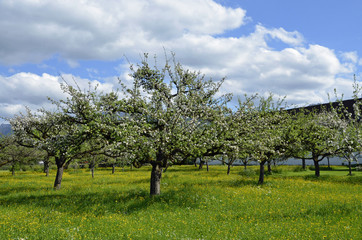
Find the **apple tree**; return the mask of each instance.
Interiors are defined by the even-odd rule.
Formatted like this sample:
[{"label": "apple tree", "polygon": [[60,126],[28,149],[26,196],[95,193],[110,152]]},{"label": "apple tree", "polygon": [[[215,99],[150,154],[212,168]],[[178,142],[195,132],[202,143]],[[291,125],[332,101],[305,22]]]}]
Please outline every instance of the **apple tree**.
[{"label": "apple tree", "polygon": [[228,128],[225,119],[226,104],[230,99],[230,95],[220,95],[218,92],[223,81],[216,82],[207,79],[201,73],[186,69],[172,57],[171,61],[167,60],[163,68],[151,67],[148,62],[148,57],[146,53],[141,65],[131,66],[133,83],[132,87],[125,89],[127,95],[129,123],[127,123],[132,130],[132,135],[127,143],[129,151],[135,156],[133,164],[140,166],[147,163],[152,166],[150,185],[150,195],[160,195],[160,186],[163,169],[170,165],[178,163],[192,156],[210,155],[220,153],[219,134]]}]

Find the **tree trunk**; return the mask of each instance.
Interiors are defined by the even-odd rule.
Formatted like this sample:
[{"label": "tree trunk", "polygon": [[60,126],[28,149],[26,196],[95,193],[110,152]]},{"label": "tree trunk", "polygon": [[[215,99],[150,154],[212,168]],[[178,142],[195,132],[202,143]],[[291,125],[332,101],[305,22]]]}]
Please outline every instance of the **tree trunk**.
[{"label": "tree trunk", "polygon": [[267,164],[268,168],[268,173],[271,174],[272,174],[271,163],[272,162],[268,161],[268,166]]},{"label": "tree trunk", "polygon": [[57,165],[57,172],[54,184],[54,188],[55,190],[59,190],[61,188],[61,184],[64,168],[64,166],[62,165]]},{"label": "tree trunk", "polygon": [[112,174],[116,173],[115,172],[115,164],[113,162],[112,167]]},{"label": "tree trunk", "polygon": [[329,157],[327,157],[328,167],[329,170],[330,168],[330,161]]},{"label": "tree trunk", "polygon": [[54,184],[54,188],[55,190],[59,190],[61,187],[61,183],[63,174],[65,167],[69,165],[70,161],[66,162],[66,160],[63,154],[62,153],[60,157],[55,157],[55,161],[57,166],[57,171],[55,180]]},{"label": "tree trunk", "polygon": [[265,161],[261,161],[263,162],[260,162],[260,166],[259,179],[258,184],[261,184],[259,185],[263,184],[264,180],[264,167]]},{"label": "tree trunk", "polygon": [[314,159],[313,158],[315,169],[315,176],[318,177],[320,176],[320,172],[319,161]]},{"label": "tree trunk", "polygon": [[227,173],[228,176],[230,173],[231,168],[231,164],[228,164]]},{"label": "tree trunk", "polygon": [[200,158],[199,170],[201,170],[202,169],[205,162]]},{"label": "tree trunk", "polygon": [[305,158],[302,158],[302,169],[305,170],[306,170],[306,162]]},{"label": "tree trunk", "polygon": [[244,170],[248,169],[247,168],[247,161],[243,161],[244,166]]},{"label": "tree trunk", "polygon": [[156,163],[152,164],[151,178],[150,187],[150,194],[151,196],[156,195],[160,195],[161,180],[162,174],[162,167],[159,163]]},{"label": "tree trunk", "polygon": [[[123,160],[121,162],[122,172],[124,172],[125,166],[125,164]],[[131,162],[130,167],[131,171],[133,166],[133,165]]]},{"label": "tree trunk", "polygon": [[208,161],[206,161],[207,171],[208,173],[209,171],[209,166]]},{"label": "tree trunk", "polygon": [[347,175],[352,176],[352,168],[351,164],[352,166],[350,159],[348,162],[349,172],[349,174]]},{"label": "tree trunk", "polygon": [[48,158],[44,160],[44,172],[46,175],[47,178],[49,175],[49,159]]},{"label": "tree trunk", "polygon": [[12,175],[13,176],[15,176],[15,165],[12,165],[11,169]]},{"label": "tree trunk", "polygon": [[95,163],[95,157],[93,156],[91,161],[89,165],[89,167],[91,171],[92,178],[94,178]]}]

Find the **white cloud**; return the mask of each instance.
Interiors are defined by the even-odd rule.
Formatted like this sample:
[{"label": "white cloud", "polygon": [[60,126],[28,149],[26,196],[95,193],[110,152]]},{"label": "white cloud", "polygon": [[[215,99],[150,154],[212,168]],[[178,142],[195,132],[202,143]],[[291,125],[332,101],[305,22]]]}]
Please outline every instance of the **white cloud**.
[{"label": "white cloud", "polygon": [[46,101],[46,95],[58,98],[62,95],[59,86],[59,78],[52,76],[48,74],[44,74],[41,76],[35,74],[23,72],[7,77],[0,76],[0,85],[2,86],[0,90],[0,102],[5,102],[13,104],[23,104],[27,103],[36,104],[40,104]]},{"label": "white cloud", "polygon": [[59,78],[46,74],[40,76],[32,73],[19,73],[8,77],[0,76],[0,85],[2,86],[0,89],[0,116],[7,118],[11,117],[15,114],[25,111],[25,107],[28,107],[34,111],[42,107],[50,108],[50,103],[47,99],[48,96],[58,100],[64,96],[59,86]]},{"label": "white cloud", "polygon": [[347,52],[341,53],[341,55],[343,59],[343,60],[352,62],[352,63],[356,64],[358,61],[358,57],[357,52],[353,51],[355,52]]},{"label": "white cloud", "polygon": [[[183,39],[172,43],[171,42],[167,49],[176,49],[177,57],[192,68],[201,70],[205,74],[219,78],[226,76],[227,79],[223,87],[223,92],[232,92],[236,94],[271,91],[280,95],[287,95],[290,102],[305,102],[327,100],[326,92],[333,92],[333,88],[336,83],[336,76],[339,74],[346,74],[351,73],[351,69],[339,60],[333,50],[327,48],[319,45],[311,45],[303,46],[303,37],[298,33],[290,33],[281,28],[277,29],[268,29],[261,26],[257,26],[255,32],[246,37],[234,38],[217,38],[210,36],[203,36],[185,35]],[[291,46],[280,51],[274,50],[268,46],[268,38],[271,34],[286,44]],[[181,43],[189,46],[192,51],[186,51]]]},{"label": "white cloud", "polygon": [[47,1],[43,0],[35,1],[20,0],[16,2],[10,1],[0,1],[0,29],[3,34],[0,40],[0,47],[4,50],[0,52],[0,63],[5,64],[17,64],[25,62],[39,62],[57,53],[69,61],[71,66],[76,66],[76,61],[80,59],[115,59],[125,54],[130,55],[151,49],[162,47],[162,42],[180,38],[185,34],[216,34],[239,27],[244,23],[245,11],[239,8],[235,9],[226,8],[210,0],[180,0],[176,1],[160,0],[147,1],[143,0],[121,0],[99,1],[94,0],[82,1],[62,0]]},{"label": "white cloud", "polygon": [[47,74],[42,74],[41,76],[31,73],[19,73],[8,77],[0,76],[0,85],[2,86],[0,89],[0,117],[10,117],[15,114],[25,110],[25,107],[28,107],[34,111],[43,107],[50,109],[56,107],[47,99],[49,97],[55,100],[64,99],[66,96],[60,88],[60,83],[66,81],[68,84],[73,85],[77,84],[82,91],[85,91],[89,89],[89,82],[92,89],[97,85],[97,91],[106,93],[112,91],[114,84],[113,82],[100,82],[96,80],[83,79],[69,74],[65,74],[61,76],[54,76]]},{"label": "white cloud", "polygon": [[304,41],[303,37],[300,33],[296,31],[290,32],[287,31],[282,28],[276,29],[268,29],[259,24],[259,25],[256,26],[256,30],[254,34],[255,35],[260,38],[260,37],[264,38],[268,36],[269,36],[274,39],[278,39],[287,44],[293,45],[296,46],[301,45]]},{"label": "white cloud", "polygon": [[[0,31],[4,33],[0,39],[0,64],[9,65],[41,61],[57,54],[72,67],[78,67],[81,59],[107,60],[118,59],[125,54],[132,61],[139,58],[140,53],[147,52],[158,55],[161,59],[165,50],[176,52],[176,58],[188,67],[202,72],[217,79],[228,76],[222,91],[237,94],[272,91],[281,96],[288,95],[289,101],[297,103],[326,100],[326,92],[331,92],[335,86],[346,86],[349,80],[342,80],[340,75],[352,73],[359,59],[355,52],[342,53],[337,56],[334,51],[326,47],[315,44],[309,45],[298,31],[289,32],[282,28],[266,28],[260,24],[255,26],[255,31],[247,36],[225,37],[218,35],[229,30],[239,28],[246,23],[246,11],[240,8],[228,8],[209,0],[132,0],[113,0],[105,1],[87,0],[83,1],[61,0],[47,1],[43,0],[33,1],[20,0],[16,1],[5,0],[0,2]],[[60,78],[44,74],[40,76],[29,73],[22,73],[0,78],[1,90],[0,103],[13,104],[30,104],[39,105],[44,103],[46,95],[57,98],[62,96],[58,83]],[[108,91],[117,83],[116,78],[111,77],[106,84],[100,83],[101,90]],[[283,50],[275,50],[270,45],[270,40],[278,40],[286,46]],[[119,65],[119,73],[126,82],[130,82],[125,65]],[[82,79],[69,75],[63,75],[69,79],[75,78],[83,88],[87,87],[88,79]],[[89,69],[90,74],[97,69]]]},{"label": "white cloud", "polygon": [[25,110],[25,107],[23,105],[19,104],[14,104],[10,105],[6,104],[0,104],[2,111],[0,112],[5,114],[0,116],[3,117],[8,117],[12,115],[18,114],[20,111]]}]

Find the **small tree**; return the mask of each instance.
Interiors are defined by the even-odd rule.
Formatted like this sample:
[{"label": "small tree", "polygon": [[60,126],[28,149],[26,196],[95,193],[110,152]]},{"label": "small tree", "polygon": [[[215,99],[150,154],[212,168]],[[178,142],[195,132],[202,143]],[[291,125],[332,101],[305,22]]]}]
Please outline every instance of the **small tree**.
[{"label": "small tree", "polygon": [[267,162],[284,155],[286,151],[287,147],[286,135],[287,131],[287,120],[289,119],[289,115],[285,111],[281,111],[283,100],[273,101],[273,96],[270,94],[268,98],[260,98],[258,107],[254,109],[253,114],[251,128],[250,130],[252,134],[249,140],[250,146],[251,158],[259,162],[260,167],[258,184],[263,184],[264,180],[264,166]]},{"label": "small tree", "polygon": [[33,149],[22,146],[18,144],[16,140],[14,135],[10,135],[5,137],[8,142],[8,144],[4,147],[0,153],[0,161],[5,163],[10,164],[10,169],[12,173],[13,177],[15,175],[15,171],[17,168],[22,169],[27,166],[31,165],[35,165],[38,164],[39,160],[43,158],[43,152],[40,151],[36,149]]},{"label": "small tree", "polygon": [[[54,127],[55,122],[53,118],[49,117],[50,118],[43,117],[32,112],[27,108],[25,113],[21,113],[10,120],[12,127],[14,130],[14,135],[16,136],[16,140],[19,145],[30,148],[35,148],[39,147],[39,149],[45,152],[43,159],[43,172],[48,176],[49,174],[50,158],[55,155],[52,148],[43,148],[42,145],[36,145],[41,142],[45,142],[50,136],[54,135]],[[45,112],[44,110],[41,111]]]},{"label": "small tree", "polygon": [[352,175],[352,163],[354,162],[358,163],[358,157],[361,153],[362,149],[362,135],[361,114],[362,102],[358,95],[359,95],[362,89],[354,78],[354,82],[353,89],[354,89],[353,96],[354,103],[353,104],[353,109],[347,109],[344,105],[342,99],[340,99],[340,103],[337,110],[340,114],[341,122],[338,133],[338,137],[337,139],[338,145],[337,145],[339,155],[343,157],[348,163],[349,171],[349,175]]},{"label": "small tree", "polygon": [[103,113],[98,110],[100,100],[95,91],[91,90],[84,92],[67,84],[61,84],[63,90],[69,97],[58,102],[51,100],[58,108],[57,111],[53,112],[42,109],[37,114],[27,110],[26,114],[19,114],[10,120],[15,134],[23,145],[32,146],[47,152],[49,156],[54,157],[57,168],[57,172],[54,184],[54,189],[60,189],[64,168],[64,166],[69,164],[73,160],[91,152],[99,150],[85,147],[86,142],[96,141],[100,149],[104,146],[103,139],[98,138],[98,131],[96,119]]},{"label": "small tree", "polygon": [[227,128],[218,136],[222,151],[222,162],[228,166],[227,174],[229,175],[231,167],[238,160],[242,159],[245,167],[248,160],[251,154],[252,148],[251,139],[253,134],[251,130],[253,126],[253,119],[255,112],[254,105],[254,101],[257,96],[255,95],[249,97],[245,95],[244,100],[238,99],[238,107],[236,111],[232,111],[231,109],[227,109],[225,117]]},{"label": "small tree", "polygon": [[[5,136],[1,135],[0,138],[0,154],[3,153],[4,149],[5,149],[10,145],[12,144],[12,138],[9,136]],[[0,167],[5,165],[9,163],[10,161],[10,159],[6,157],[0,157]]]},{"label": "small tree", "polygon": [[310,120],[311,119],[307,119],[308,115],[305,113],[304,109],[298,109],[298,111],[293,110],[288,113],[291,114],[290,120],[288,125],[287,136],[286,134],[288,144],[287,153],[286,155],[297,159],[301,159],[302,161],[302,169],[306,171],[306,159],[312,159],[309,151],[307,151],[302,143],[302,137],[303,127],[306,122]]},{"label": "small tree", "polygon": [[324,111],[320,113],[313,112],[305,113],[303,117],[304,120],[301,123],[300,131],[299,135],[301,144],[299,149],[303,152],[309,152],[313,161],[315,169],[315,176],[318,177],[320,176],[319,162],[328,156],[334,155],[338,152],[337,143],[338,130],[341,125],[341,121],[338,115],[333,111]]},{"label": "small tree", "polygon": [[346,123],[346,127],[342,129],[339,133],[339,139],[338,137],[339,143],[339,150],[338,150],[341,156],[348,162],[349,174],[350,175],[352,175],[352,163],[354,162],[358,163],[358,158],[361,153],[362,149],[362,130],[359,122],[355,121],[356,120],[351,120]]}]

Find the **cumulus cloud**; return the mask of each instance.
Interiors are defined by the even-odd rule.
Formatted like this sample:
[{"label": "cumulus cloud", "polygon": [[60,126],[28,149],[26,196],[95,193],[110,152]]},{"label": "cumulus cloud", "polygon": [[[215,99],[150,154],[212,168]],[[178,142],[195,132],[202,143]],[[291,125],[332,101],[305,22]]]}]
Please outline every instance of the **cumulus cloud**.
[{"label": "cumulus cloud", "polygon": [[[334,51],[323,46],[314,44],[303,44],[304,40],[301,34],[297,32],[288,32],[281,28],[275,29],[269,29],[257,24],[255,31],[248,36],[236,38],[219,38],[207,35],[202,37],[187,35],[181,40],[169,44],[169,49],[176,49],[179,58],[188,64],[190,68],[199,69],[206,74],[217,78],[228,77],[223,87],[223,91],[239,94],[270,91],[280,95],[287,95],[288,100],[293,103],[322,102],[327,100],[327,92],[333,92],[333,87],[337,85],[337,75],[351,73],[351,60],[351,55],[345,62],[341,62]],[[268,45],[270,37],[280,40],[290,46],[280,50],[275,50]],[[187,42],[187,46],[191,46],[192,51],[183,51],[181,42]],[[352,78],[350,82],[352,88]]]},{"label": "cumulus cloud", "polygon": [[161,42],[179,38],[186,34],[218,34],[230,29],[236,28],[244,24],[245,10],[226,8],[210,0],[182,0],[177,1],[159,0],[135,0],[131,1],[123,0],[98,1],[94,0],[80,1],[65,0],[43,1],[29,1],[25,0],[15,1],[6,0],[0,2],[0,29],[3,34],[0,40],[0,60],[2,64],[18,64],[26,62],[39,62],[57,53],[69,61],[72,66],[77,66],[74,61],[81,59],[115,59],[125,54],[133,54],[140,51],[152,49]]},{"label": "cumulus cloud", "polygon": [[0,101],[0,117],[8,118],[20,112],[24,112],[26,107],[30,108],[31,110],[35,111],[43,107],[49,109],[56,107],[48,100],[48,97],[57,101],[66,98],[66,94],[61,90],[60,83],[66,83],[74,86],[77,85],[82,91],[86,91],[90,86],[92,89],[97,85],[97,91],[106,93],[112,91],[114,88],[114,78],[108,82],[100,82],[96,80],[85,79],[68,74],[65,74],[61,76],[53,76],[45,73],[41,75],[30,73],[19,73],[8,77],[0,76]]},{"label": "cumulus cloud", "polygon": [[[340,62],[332,50],[318,45],[310,45],[306,47],[287,48],[281,51],[275,51],[261,48],[254,52],[254,54],[249,55],[248,62],[245,61],[240,69],[234,68],[235,70],[230,72],[225,91],[235,91],[235,86],[240,86],[241,90],[247,93],[254,92],[263,92],[270,91],[278,94],[287,96],[288,101],[294,103],[319,103],[327,100],[327,96],[326,92],[333,92],[333,88],[337,87],[339,79],[336,76],[343,73],[349,73],[350,69]],[[352,88],[352,78],[349,82]]]},{"label": "cumulus cloud", "polygon": [[0,76],[0,85],[2,86],[0,90],[0,102],[6,102],[10,104],[21,104],[30,103],[35,105],[39,105],[43,103],[47,100],[45,95],[47,94],[58,99],[63,94],[59,86],[59,78],[44,73],[42,76],[30,73],[19,73],[8,77],[4,77]]},{"label": "cumulus cloud", "polygon": [[53,76],[46,74],[40,76],[32,73],[19,73],[8,77],[0,76],[0,118],[8,118],[20,112],[24,112],[26,107],[36,110],[42,107],[49,107],[50,103],[47,99],[47,96],[57,99],[61,98],[63,94],[60,88],[58,77]]},{"label": "cumulus cloud", "polygon": [[[281,27],[267,28],[260,24],[256,24],[254,32],[244,36],[224,37],[221,34],[229,30],[241,28],[247,23],[246,11],[240,8],[231,8],[225,7],[211,0],[135,0],[131,1],[121,0],[98,1],[94,0],[76,1],[69,0],[37,1],[21,0],[17,1],[5,0],[0,2],[0,30],[3,34],[0,40],[0,64],[12,66],[18,64],[40,62],[57,54],[72,68],[82,67],[78,60],[113,60],[125,55],[132,61],[140,59],[139,54],[145,52],[158,55],[161,59],[165,50],[175,52],[178,60],[187,67],[201,72],[216,79],[227,77],[222,92],[232,92],[236,95],[240,94],[271,91],[280,96],[286,95],[291,103],[313,103],[327,101],[326,92],[333,92],[334,87],[340,87],[347,91],[347,85],[354,80],[341,76],[353,72],[357,64],[362,64],[356,52],[340,53],[336,54],[332,49],[316,44],[308,44],[301,33],[296,31],[290,32]],[[19,73],[8,77],[0,77],[0,103],[8,114],[18,109],[20,105],[28,105],[39,106],[46,103],[46,96],[57,98],[63,97],[59,85],[59,77],[46,74]],[[91,82],[100,84],[100,90],[109,91],[116,85],[117,77],[108,77],[105,83],[91,79]],[[126,70],[128,66],[121,64],[116,68],[127,84],[130,80]],[[80,85],[86,89],[89,80],[69,75],[62,76],[68,79],[75,78]],[[269,44],[273,39],[283,43],[285,48],[277,50]],[[98,69],[89,68],[87,73],[96,75]]]}]

